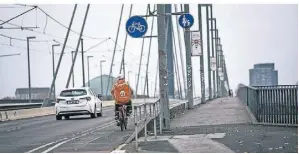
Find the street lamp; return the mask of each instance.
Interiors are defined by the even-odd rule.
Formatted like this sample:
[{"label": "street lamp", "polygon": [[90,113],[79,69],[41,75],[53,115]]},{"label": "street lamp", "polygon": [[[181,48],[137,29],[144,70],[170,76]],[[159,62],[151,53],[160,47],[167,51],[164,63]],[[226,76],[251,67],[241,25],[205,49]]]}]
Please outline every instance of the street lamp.
[{"label": "street lamp", "polygon": [[[54,54],[54,47],[59,46],[61,45],[59,44],[53,44],[52,47],[52,67],[53,71],[52,69],[53,73],[52,71],[53,77],[54,79],[55,73],[55,66],[54,57],[55,59]],[[54,99],[55,97],[56,91],[55,80],[54,83]]]},{"label": "street lamp", "polygon": [[29,41],[30,39],[34,39],[37,37],[32,36],[31,37],[27,37],[27,53],[28,67],[28,79],[29,93],[29,103],[31,103],[31,81],[30,66],[30,60],[29,45]]},{"label": "street lamp", "polygon": [[[75,86],[74,75],[74,69],[72,72],[72,80],[73,88]],[[74,53],[77,51],[71,51],[71,56],[72,60],[71,58],[73,64],[74,60]]]},{"label": "street lamp", "polygon": [[129,81],[130,78],[130,73],[132,73],[132,71],[128,71],[128,83],[130,80]]},{"label": "street lamp", "polygon": [[100,63],[100,71],[101,75],[100,73],[101,77],[101,90],[102,96],[104,94],[103,89],[103,82],[102,69],[102,63],[106,62],[106,60],[101,60]]},{"label": "street lamp", "polygon": [[[142,76],[141,79],[141,92],[143,88],[142,84],[142,81],[145,77],[146,76]],[[145,95],[144,91],[143,90],[143,95]]]},{"label": "street lamp", "polygon": [[[139,74],[135,74],[135,87],[137,88],[137,79]],[[137,89],[134,90],[136,91],[135,94],[136,92],[135,97],[136,100],[138,93]]]},{"label": "street lamp", "polygon": [[89,71],[90,73],[89,62],[89,58],[93,58],[93,56],[87,56],[87,60],[88,68],[88,87],[90,87],[90,74]]}]

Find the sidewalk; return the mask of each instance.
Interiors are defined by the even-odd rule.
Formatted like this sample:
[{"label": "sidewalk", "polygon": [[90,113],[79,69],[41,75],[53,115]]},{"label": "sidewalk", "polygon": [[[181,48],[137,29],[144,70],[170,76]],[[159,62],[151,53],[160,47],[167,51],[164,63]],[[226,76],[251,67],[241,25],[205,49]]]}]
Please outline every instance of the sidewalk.
[{"label": "sidewalk", "polygon": [[[282,152],[291,153],[297,153],[298,149],[297,128],[292,128],[272,126],[267,126],[253,125],[244,105],[236,98],[220,98],[194,108],[193,110],[187,111],[183,114],[175,118],[171,122],[171,127],[169,131],[163,133],[163,136],[158,136],[157,140],[153,137],[148,137],[147,142],[144,142],[144,138],[140,138],[138,153],[188,153],[192,152],[201,153],[231,153],[235,152],[239,153],[244,152],[266,153],[273,152],[277,153]],[[136,152],[134,145],[134,142],[121,148],[127,153]]]}]

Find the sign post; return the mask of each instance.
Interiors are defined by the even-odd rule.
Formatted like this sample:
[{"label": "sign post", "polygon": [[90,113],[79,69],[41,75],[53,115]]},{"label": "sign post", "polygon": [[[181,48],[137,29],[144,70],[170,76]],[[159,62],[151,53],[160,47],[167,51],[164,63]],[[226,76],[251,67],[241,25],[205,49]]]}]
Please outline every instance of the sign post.
[{"label": "sign post", "polygon": [[212,71],[216,71],[217,67],[216,62],[216,57],[211,57],[211,69]]},{"label": "sign post", "polygon": [[202,55],[201,44],[202,46],[201,39],[201,33],[198,31],[194,31],[192,32],[191,33],[191,42],[192,40],[191,44],[192,48],[191,52],[191,56],[200,56]]},{"label": "sign post", "polygon": [[184,14],[179,17],[179,25],[183,28],[188,28],[192,27],[194,23],[194,19],[192,15],[188,13],[186,14]]},{"label": "sign post", "polygon": [[[190,27],[192,27],[194,23],[194,19],[192,15],[187,13],[180,16],[178,21],[180,26],[185,29],[184,34],[185,45],[186,53],[186,65],[187,83],[187,87],[188,105],[188,109],[192,109],[194,104],[193,103],[193,92],[192,73],[192,63],[191,54],[190,31]],[[184,10],[185,12],[189,12],[189,4],[184,4]]]}]

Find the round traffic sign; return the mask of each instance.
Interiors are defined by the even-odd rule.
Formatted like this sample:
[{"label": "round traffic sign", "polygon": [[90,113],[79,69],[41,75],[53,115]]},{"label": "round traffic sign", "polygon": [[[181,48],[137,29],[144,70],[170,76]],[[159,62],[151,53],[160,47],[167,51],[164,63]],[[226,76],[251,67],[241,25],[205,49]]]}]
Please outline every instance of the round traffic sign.
[{"label": "round traffic sign", "polygon": [[179,19],[179,25],[183,28],[188,28],[192,27],[194,23],[194,19],[192,15],[190,14],[184,14],[180,16]]},{"label": "round traffic sign", "polygon": [[139,16],[133,16],[127,20],[126,25],[126,30],[129,35],[134,38],[136,38],[144,36],[144,35],[147,31],[148,27],[147,23],[145,19]]}]

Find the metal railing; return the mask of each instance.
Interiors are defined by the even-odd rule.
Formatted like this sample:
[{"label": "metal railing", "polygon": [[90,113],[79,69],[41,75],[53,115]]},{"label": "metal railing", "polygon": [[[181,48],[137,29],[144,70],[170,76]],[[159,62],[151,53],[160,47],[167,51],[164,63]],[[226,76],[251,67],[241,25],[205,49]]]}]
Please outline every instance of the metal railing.
[{"label": "metal railing", "polygon": [[298,99],[297,101],[298,95],[298,85],[280,85],[276,86],[265,86],[247,87],[249,86],[240,87],[237,92],[237,97],[248,106],[258,122],[267,123],[290,124],[298,124]]},{"label": "metal railing", "polygon": [[162,134],[162,117],[160,113],[161,104],[159,99],[158,101],[154,102],[143,103],[143,104],[133,106],[134,121],[135,127],[135,145],[137,150],[138,148],[138,136],[139,132],[138,127],[140,126],[144,126],[144,136],[145,142],[147,139],[147,125],[150,121],[154,120],[154,134],[156,139],[157,137],[157,116],[159,116],[159,126],[160,134]]}]

